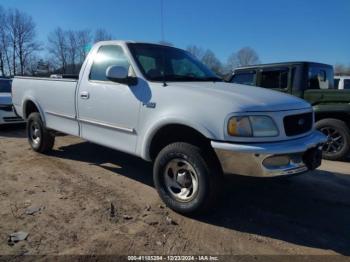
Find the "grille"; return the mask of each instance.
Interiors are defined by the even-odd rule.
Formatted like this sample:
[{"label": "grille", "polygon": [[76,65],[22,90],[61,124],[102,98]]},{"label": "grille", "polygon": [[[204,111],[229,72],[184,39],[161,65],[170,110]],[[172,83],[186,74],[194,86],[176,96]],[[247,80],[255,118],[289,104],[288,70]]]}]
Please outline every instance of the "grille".
[{"label": "grille", "polygon": [[313,122],[313,114],[311,113],[303,113],[305,114],[292,115],[284,117],[284,124],[285,132],[287,136],[293,136],[305,133],[311,130]]},{"label": "grille", "polygon": [[10,111],[8,112],[12,111],[13,108],[12,105],[0,105],[0,110],[6,111]]}]

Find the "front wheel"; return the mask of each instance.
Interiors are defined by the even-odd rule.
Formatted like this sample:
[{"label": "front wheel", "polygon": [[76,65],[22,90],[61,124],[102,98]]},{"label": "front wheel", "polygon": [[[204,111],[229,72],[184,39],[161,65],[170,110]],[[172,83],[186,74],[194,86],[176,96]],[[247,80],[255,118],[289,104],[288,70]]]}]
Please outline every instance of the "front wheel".
[{"label": "front wheel", "polygon": [[204,152],[200,148],[187,143],[173,143],[164,148],[158,155],[154,164],[154,172],[153,176],[155,186],[161,198],[165,203],[169,207],[177,212],[185,214],[204,212],[212,203],[217,194],[221,179],[221,174],[220,170],[214,161]]},{"label": "front wheel", "polygon": [[27,131],[28,141],[30,145],[33,150],[40,153],[44,153],[49,151],[53,148],[55,139],[54,135],[53,135],[47,130],[42,121],[40,114],[35,112],[36,113],[31,113],[29,117],[28,116],[27,127]]},{"label": "front wheel", "polygon": [[324,145],[322,149],[323,153],[323,158],[330,160],[340,160],[346,157],[349,151],[350,147],[350,133],[349,129],[346,124],[342,121],[337,119],[322,119],[316,123],[316,128],[327,136],[327,141]]}]

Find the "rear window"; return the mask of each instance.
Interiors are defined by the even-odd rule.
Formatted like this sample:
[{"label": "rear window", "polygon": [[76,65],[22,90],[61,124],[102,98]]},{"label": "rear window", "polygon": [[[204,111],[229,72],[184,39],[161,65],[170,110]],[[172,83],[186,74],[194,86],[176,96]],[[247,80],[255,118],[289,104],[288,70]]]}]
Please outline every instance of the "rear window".
[{"label": "rear window", "polygon": [[344,79],[344,89],[350,89],[350,79]]},{"label": "rear window", "polygon": [[231,81],[233,83],[248,85],[255,85],[256,79],[256,74],[253,70],[252,72],[239,72],[235,73]]},{"label": "rear window", "polygon": [[334,87],[334,80],[333,69],[330,67],[314,65],[310,65],[309,67],[308,74],[308,88],[311,89],[333,89]]},{"label": "rear window", "polygon": [[288,78],[289,68],[274,68],[272,69],[264,69],[264,70],[261,74],[261,81],[260,86],[266,88],[286,89],[288,86]]},{"label": "rear window", "polygon": [[0,80],[0,93],[11,93],[11,82],[13,81],[9,80]]}]

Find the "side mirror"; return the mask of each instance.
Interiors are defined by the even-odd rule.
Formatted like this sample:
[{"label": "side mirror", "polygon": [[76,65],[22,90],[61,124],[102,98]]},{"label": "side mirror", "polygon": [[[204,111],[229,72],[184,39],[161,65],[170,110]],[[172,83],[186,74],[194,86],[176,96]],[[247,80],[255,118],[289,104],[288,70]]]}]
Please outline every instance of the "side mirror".
[{"label": "side mirror", "polygon": [[128,71],[125,67],[112,65],[113,66],[109,66],[106,71],[106,77],[112,81],[123,83],[126,83],[128,79]]}]

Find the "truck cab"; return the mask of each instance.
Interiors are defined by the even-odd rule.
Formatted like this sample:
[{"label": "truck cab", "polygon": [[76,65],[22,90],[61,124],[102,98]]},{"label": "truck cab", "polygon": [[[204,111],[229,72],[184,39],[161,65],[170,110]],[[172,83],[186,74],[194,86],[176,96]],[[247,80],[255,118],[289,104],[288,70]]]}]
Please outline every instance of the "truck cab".
[{"label": "truck cab", "polygon": [[323,148],[323,157],[330,160],[339,160],[347,157],[350,147],[350,90],[336,90],[334,79],[333,67],[330,65],[312,62],[286,62],[284,63],[265,64],[236,68],[229,82],[233,83],[256,86],[282,92],[302,98],[309,102],[313,106],[315,113],[316,127],[328,137],[328,141]]}]

